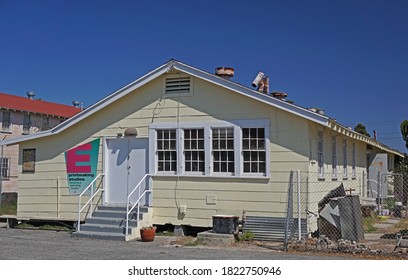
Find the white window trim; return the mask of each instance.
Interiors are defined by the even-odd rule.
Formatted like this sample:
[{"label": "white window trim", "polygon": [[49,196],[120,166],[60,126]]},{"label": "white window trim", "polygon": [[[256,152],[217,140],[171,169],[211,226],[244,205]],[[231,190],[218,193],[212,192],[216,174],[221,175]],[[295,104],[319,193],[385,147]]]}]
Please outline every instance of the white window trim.
[{"label": "white window trim", "polygon": [[[320,179],[324,179],[325,177],[324,157],[324,132],[322,131],[318,131],[318,137],[317,152],[318,174],[318,178]],[[320,141],[322,149],[320,152],[319,147]],[[320,165],[320,160],[322,161],[321,164],[321,168]],[[321,155],[321,160],[320,158]],[[321,134],[321,138],[320,136]]]},{"label": "white window trim", "polygon": [[347,139],[343,139],[342,147],[343,159],[343,179],[347,179],[348,177],[348,150]]},{"label": "white window trim", "polygon": [[[235,120],[230,122],[224,121],[197,122],[191,123],[184,122],[182,123],[155,123],[150,125],[149,130],[149,169],[150,173],[155,175],[176,176],[210,177],[241,178],[270,178],[270,156],[269,123],[269,119],[258,119],[256,120]],[[242,128],[265,128],[266,174],[251,174],[243,172],[243,160],[242,137]],[[212,128],[227,128],[230,127],[234,129],[234,174],[221,173],[212,171]],[[184,142],[182,133],[184,129],[204,129],[205,144],[205,172],[185,172],[184,169]],[[177,156],[178,164],[177,173],[171,172],[158,172],[157,167],[157,135],[156,131],[159,129],[176,129],[177,145]]]},{"label": "white window trim", "polygon": [[352,142],[352,171],[351,169],[352,173],[351,175],[354,180],[356,177],[356,142]]},{"label": "white window trim", "polygon": [[337,148],[337,137],[333,135],[331,139],[332,139],[331,143],[332,159],[332,177],[333,179],[337,179],[338,177],[338,165]]}]

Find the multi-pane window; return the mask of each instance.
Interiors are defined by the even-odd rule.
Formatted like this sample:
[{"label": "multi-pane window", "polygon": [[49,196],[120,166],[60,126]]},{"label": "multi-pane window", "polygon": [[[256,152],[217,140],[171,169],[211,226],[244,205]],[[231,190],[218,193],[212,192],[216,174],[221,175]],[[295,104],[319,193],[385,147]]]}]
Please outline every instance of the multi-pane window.
[{"label": "multi-pane window", "polygon": [[324,177],[324,163],[323,144],[323,132],[319,131],[318,134],[318,143],[317,147],[318,167],[318,173],[319,177]]},{"label": "multi-pane window", "polygon": [[10,158],[0,157],[0,171],[1,177],[2,179],[6,179],[10,177]]},{"label": "multi-pane window", "polygon": [[154,166],[151,166],[156,173],[169,175],[174,174],[181,176],[228,176],[237,177],[241,176],[252,177],[264,177],[269,176],[269,129],[269,120],[249,120],[232,123],[226,121],[194,123],[158,123],[150,125],[149,134],[154,144],[155,149],[150,151],[151,156],[155,158]]},{"label": "multi-pane window", "polygon": [[336,136],[332,136],[332,177],[336,178],[337,176],[337,145]]},{"label": "multi-pane window", "polygon": [[8,131],[10,130],[11,122],[11,115],[10,111],[3,111],[2,114],[2,130],[4,131]]},{"label": "multi-pane window", "polygon": [[30,131],[31,123],[31,116],[27,114],[24,114],[23,117],[23,131],[24,133],[28,133]]},{"label": "multi-pane window", "polygon": [[233,128],[212,128],[212,145],[213,167],[213,172],[230,173],[234,173],[235,164],[234,157],[234,132]]},{"label": "multi-pane window", "polygon": [[347,149],[347,141],[345,140],[343,140],[343,177],[345,177],[345,179],[348,175],[347,164],[348,166]]},{"label": "multi-pane window", "polygon": [[352,177],[356,177],[356,146],[354,141],[352,144]]},{"label": "multi-pane window", "polygon": [[266,174],[266,159],[265,136],[265,128],[243,128],[242,131],[242,139],[243,161],[243,173],[259,173]]},{"label": "multi-pane window", "polygon": [[157,147],[158,167],[158,171],[162,171],[175,172],[177,171],[177,159],[176,136],[176,129],[164,129],[162,130],[157,130]]},{"label": "multi-pane window", "polygon": [[43,116],[42,119],[42,130],[48,130],[50,128],[49,121],[49,117],[45,116]]},{"label": "multi-pane window", "polygon": [[205,172],[205,161],[204,138],[204,129],[184,129],[184,149],[185,167],[185,171],[190,172]]}]

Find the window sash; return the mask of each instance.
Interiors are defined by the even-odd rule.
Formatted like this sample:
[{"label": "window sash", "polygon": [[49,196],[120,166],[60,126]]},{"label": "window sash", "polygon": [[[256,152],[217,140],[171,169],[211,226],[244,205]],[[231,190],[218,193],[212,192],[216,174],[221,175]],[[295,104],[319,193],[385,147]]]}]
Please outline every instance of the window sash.
[{"label": "window sash", "polygon": [[212,167],[213,172],[218,173],[225,173],[234,174],[235,170],[235,163],[234,140],[234,132],[233,128],[213,128],[212,131]]},{"label": "window sash", "polygon": [[323,134],[320,130],[318,133],[318,143],[317,147],[318,153],[318,176],[320,177],[324,177],[324,159],[323,146],[324,148]]},{"label": "window sash", "polygon": [[256,174],[266,174],[266,161],[265,128],[242,128],[242,135],[243,173]]},{"label": "window sash", "polygon": [[31,116],[26,114],[24,115],[23,116],[23,131],[25,132],[29,132],[31,125]]},{"label": "window sash", "polygon": [[204,129],[184,129],[184,170],[187,172],[194,172],[205,173],[205,148]]},{"label": "window sash", "polygon": [[161,130],[157,130],[157,164],[159,172],[177,172],[177,152],[176,133],[176,129],[163,129]]},{"label": "window sash", "polygon": [[356,146],[354,141],[352,144],[352,176],[355,177],[356,177]]},{"label": "window sash", "polygon": [[3,157],[2,159],[0,156],[0,173],[2,178],[4,178],[8,179],[10,176],[10,158]]},{"label": "window sash", "polygon": [[11,123],[11,112],[9,111],[3,111],[2,114],[2,130],[8,131],[10,129]]},{"label": "window sash", "polygon": [[347,168],[348,164],[347,151],[347,141],[345,140],[343,140],[343,177],[347,177],[348,176],[348,172]]},{"label": "window sash", "polygon": [[337,176],[337,144],[336,137],[334,136],[332,136],[332,177],[336,178]]}]

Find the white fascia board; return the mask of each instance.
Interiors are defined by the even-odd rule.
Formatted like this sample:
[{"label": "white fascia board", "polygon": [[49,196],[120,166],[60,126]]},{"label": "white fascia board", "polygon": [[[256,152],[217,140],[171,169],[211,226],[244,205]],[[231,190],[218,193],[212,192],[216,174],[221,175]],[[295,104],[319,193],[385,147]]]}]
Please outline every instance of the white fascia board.
[{"label": "white fascia board", "polygon": [[0,141],[0,146],[6,145],[5,146],[13,145],[30,140],[48,136],[52,134],[51,130],[46,130],[48,131],[44,131],[33,134],[28,135],[24,135],[20,137],[14,138],[13,138],[6,140]]},{"label": "white fascia board", "polygon": [[161,75],[168,71],[168,64],[166,63],[138,79],[134,81],[92,105],[79,114],[75,116],[60,124],[59,126],[55,127],[56,133],[60,132],[59,131],[71,126],[85,118],[102,109],[107,106],[126,95],[130,92],[142,86]]},{"label": "white fascia board", "polygon": [[0,145],[10,145],[19,143],[51,135],[57,134],[72,126],[96,112],[107,106],[112,103],[124,96],[130,92],[142,86],[161,75],[165,73],[169,70],[169,63],[166,63],[127,85],[104,98],[89,107],[83,111],[72,117],[50,130],[21,137],[12,139],[5,141],[0,141]]},{"label": "white fascia board", "polygon": [[249,89],[243,86],[225,79],[208,73],[203,71],[181,63],[176,61],[173,65],[174,68],[178,70],[207,81],[236,92],[248,97],[278,108],[320,124],[328,127],[329,117],[321,115],[300,107],[260,93],[256,91]]}]

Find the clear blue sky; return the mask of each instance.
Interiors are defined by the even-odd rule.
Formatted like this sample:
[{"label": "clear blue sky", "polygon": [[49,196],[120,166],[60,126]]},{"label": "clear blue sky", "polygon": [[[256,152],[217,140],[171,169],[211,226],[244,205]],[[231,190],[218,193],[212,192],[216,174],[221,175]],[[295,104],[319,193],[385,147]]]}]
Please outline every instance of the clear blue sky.
[{"label": "clear blue sky", "polygon": [[378,131],[378,139],[389,146],[406,152],[399,130],[400,121],[408,118],[408,2],[404,0],[382,1],[345,0],[333,1],[242,1],[236,0],[210,1],[137,1],[35,0],[28,1],[0,0],[0,92],[25,96],[27,91],[35,91],[37,98],[60,103],[70,104],[74,100],[82,101],[85,107],[90,105],[137,78],[173,58],[212,73],[217,66],[230,66],[235,68],[234,80],[249,87],[258,70],[270,76],[271,90],[287,92],[289,99],[304,107],[318,107],[324,109],[327,114],[345,125],[354,127],[359,122],[365,124],[370,135],[374,129]]}]

